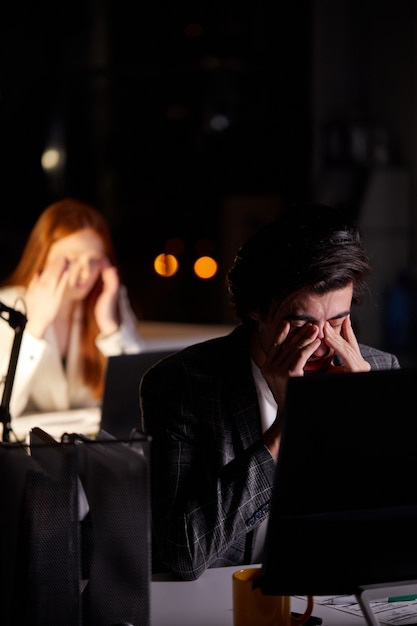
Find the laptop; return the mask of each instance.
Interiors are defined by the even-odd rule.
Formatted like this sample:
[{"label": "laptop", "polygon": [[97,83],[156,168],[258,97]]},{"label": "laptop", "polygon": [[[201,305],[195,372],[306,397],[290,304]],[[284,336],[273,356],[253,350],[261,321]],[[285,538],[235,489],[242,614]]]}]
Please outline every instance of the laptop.
[{"label": "laptop", "polygon": [[417,581],[417,543],[415,539],[417,524],[417,367],[396,370],[372,371],[367,373],[321,374],[290,379],[287,392],[286,410],[283,416],[283,430],[264,548],[259,586],[268,595],[325,595],[354,594],[359,587],[371,585],[386,587],[392,582]]},{"label": "laptop", "polygon": [[105,431],[118,439],[129,439],[133,430],[141,429],[141,413],[139,401],[139,386],[142,377],[149,368],[165,357],[176,351],[172,350],[153,350],[132,354],[125,354],[108,357],[101,411],[100,429]]}]

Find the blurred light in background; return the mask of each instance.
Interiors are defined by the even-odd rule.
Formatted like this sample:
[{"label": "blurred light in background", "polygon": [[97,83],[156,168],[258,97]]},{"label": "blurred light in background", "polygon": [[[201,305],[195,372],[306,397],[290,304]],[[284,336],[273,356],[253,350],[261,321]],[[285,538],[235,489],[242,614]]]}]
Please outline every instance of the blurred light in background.
[{"label": "blurred light in background", "polygon": [[166,254],[164,253],[157,256],[154,261],[154,268],[157,274],[164,277],[170,277],[176,274],[179,268],[179,264],[175,256],[171,254]]},{"label": "blurred light in background", "polygon": [[212,130],[217,131],[221,131],[225,130],[229,127],[230,123],[229,119],[224,115],[221,114],[217,114],[212,117],[210,121],[210,126]]},{"label": "blurred light in background", "polygon": [[55,170],[63,166],[64,160],[63,152],[55,148],[49,148],[51,149],[46,149],[43,153],[41,157],[41,162],[42,168],[46,171],[50,171]]},{"label": "blurred light in background", "polygon": [[212,257],[206,256],[202,256],[195,261],[194,266],[194,272],[199,278],[204,279],[210,279],[216,275],[218,266],[216,261]]}]

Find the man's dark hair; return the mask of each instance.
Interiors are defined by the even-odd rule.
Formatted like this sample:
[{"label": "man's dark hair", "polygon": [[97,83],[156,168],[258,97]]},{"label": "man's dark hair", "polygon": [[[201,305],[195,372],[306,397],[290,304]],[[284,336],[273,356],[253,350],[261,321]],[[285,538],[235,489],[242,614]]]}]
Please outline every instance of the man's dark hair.
[{"label": "man's dark hair", "polygon": [[241,247],[227,276],[226,282],[230,298],[237,315],[245,325],[253,323],[249,313],[257,311],[264,316],[273,302],[280,303],[288,296],[305,287],[314,293],[321,294],[340,289],[353,284],[353,304],[359,303],[367,287],[367,281],[371,268],[368,255],[363,245],[358,227],[342,210],[319,204],[306,204],[285,208],[274,221],[262,227]]}]

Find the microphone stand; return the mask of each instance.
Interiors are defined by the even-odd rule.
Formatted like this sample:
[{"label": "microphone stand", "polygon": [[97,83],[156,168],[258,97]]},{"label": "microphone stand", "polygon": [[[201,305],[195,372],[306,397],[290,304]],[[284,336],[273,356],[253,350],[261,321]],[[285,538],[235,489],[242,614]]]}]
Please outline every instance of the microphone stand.
[{"label": "microphone stand", "polygon": [[[11,423],[11,419],[9,407],[11,394],[14,381],[15,374],[23,333],[27,320],[26,316],[22,313],[5,305],[0,302],[0,317],[4,320],[8,322],[10,327],[14,329],[15,333],[6,377],[3,392],[0,408],[0,420],[3,424],[3,442],[10,442]],[[7,312],[7,317],[2,314]]]}]

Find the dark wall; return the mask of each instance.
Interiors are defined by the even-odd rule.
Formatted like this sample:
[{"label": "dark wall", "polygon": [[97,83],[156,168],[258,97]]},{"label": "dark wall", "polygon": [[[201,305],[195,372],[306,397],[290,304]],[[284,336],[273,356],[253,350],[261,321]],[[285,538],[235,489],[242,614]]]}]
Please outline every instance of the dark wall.
[{"label": "dark wall", "polygon": [[[78,196],[97,205],[108,216],[135,308],[145,318],[191,321],[221,321],[225,318],[224,275],[236,246],[251,228],[273,213],[264,209],[266,196],[278,207],[283,203],[322,194],[321,182],[329,170],[329,153],[323,143],[323,129],[335,127],[348,132],[351,124],[385,125],[390,133],[392,156],[406,166],[413,149],[406,139],[410,122],[412,71],[410,30],[414,11],[412,2],[362,2],[301,1],[153,3],[111,2],[96,0],[55,3],[45,0],[35,4],[28,1],[6,7],[0,27],[0,155],[2,226],[0,237],[0,274],[4,276],[17,261],[27,234],[43,207],[66,194]],[[183,238],[185,245],[180,273],[173,280],[159,280],[153,275],[152,260],[172,235]],[[191,265],[202,242],[220,261],[219,275],[203,283],[193,278]],[[57,173],[44,173],[40,160],[44,149],[56,142],[65,151],[65,163]],[[345,188],[336,181],[335,196],[351,203],[353,210],[359,210],[364,178],[359,176],[356,187]],[[229,122],[216,131],[210,123],[217,114]]]},{"label": "dark wall", "polygon": [[[311,20],[309,2],[223,2],[171,3],[167,2],[137,3],[79,2],[62,4],[43,1],[35,6],[28,2],[9,8],[1,30],[0,118],[1,207],[4,216],[0,250],[1,276],[7,274],[18,258],[24,241],[39,212],[49,203],[65,195],[78,196],[97,205],[109,218],[136,310],[145,318],[193,321],[222,321],[221,296],[226,268],[221,267],[217,279],[203,283],[194,280],[190,269],[196,246],[205,239],[220,260],[225,256],[222,226],[225,198],[270,195],[292,199],[310,196],[310,42]],[[155,253],[162,252],[167,237],[180,236],[186,243],[181,273],[170,282],[157,280],[150,265]],[[58,141],[65,153],[65,166],[53,174],[43,172],[40,161],[44,148]],[[226,117],[229,124],[215,131],[209,123],[216,114]]]}]

